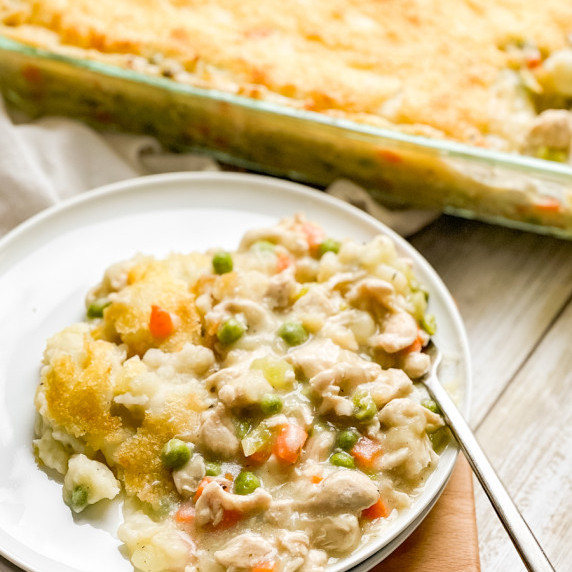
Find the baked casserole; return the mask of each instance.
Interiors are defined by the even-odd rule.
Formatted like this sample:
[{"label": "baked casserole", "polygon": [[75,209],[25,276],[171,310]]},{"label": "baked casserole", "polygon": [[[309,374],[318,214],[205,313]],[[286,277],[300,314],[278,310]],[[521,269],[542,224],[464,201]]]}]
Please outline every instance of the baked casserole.
[{"label": "baked casserole", "polygon": [[[554,190],[552,185],[532,185],[471,173],[468,180],[440,164],[378,142],[366,141],[369,127],[567,163],[570,159],[572,124],[569,108],[572,97],[572,4],[563,0],[463,0],[357,0],[353,2],[338,0],[244,2],[235,0],[123,0],[91,2],[83,0],[0,0],[0,35],[64,58],[107,65],[104,70],[123,69],[170,83],[218,92],[217,99],[187,110],[172,92],[160,107],[151,88],[112,86],[80,69],[66,74],[22,57],[18,69],[8,66],[1,83],[9,98],[24,107],[35,101],[42,112],[66,112],[108,125],[149,131],[169,144],[214,149],[222,154],[270,171],[325,184],[334,176],[348,176],[387,199],[429,206],[447,205],[534,223],[570,228],[570,188]],[[268,108],[258,109],[258,127],[245,110],[237,111],[220,93],[307,113],[318,122],[325,117],[334,130],[308,135],[300,155],[300,139],[309,126],[267,117]],[[364,126],[367,132],[350,134],[349,150],[338,144],[335,129],[352,125]],[[48,93],[60,103],[50,105],[41,99]],[[415,182],[426,187],[423,192],[415,191]],[[315,164],[304,164],[303,156],[309,156]],[[127,111],[135,98],[141,105]],[[246,149],[259,144],[264,150]]]},{"label": "baked casserole", "polygon": [[118,533],[136,570],[148,572],[322,572],[389,528],[414,500],[439,461],[439,449],[447,440],[440,413],[417,380],[430,367],[430,358],[422,351],[436,325],[427,311],[427,296],[413,274],[410,261],[398,254],[391,239],[379,236],[364,244],[327,237],[321,228],[298,215],[270,228],[248,230],[235,253],[214,249],[205,253],[173,254],[161,260],[141,255],[111,266],[87,298],[87,320],[64,328],[48,341],[35,402],[38,413],[35,447],[39,462],[63,475],[63,499],[75,513],[124,492],[124,521]]}]

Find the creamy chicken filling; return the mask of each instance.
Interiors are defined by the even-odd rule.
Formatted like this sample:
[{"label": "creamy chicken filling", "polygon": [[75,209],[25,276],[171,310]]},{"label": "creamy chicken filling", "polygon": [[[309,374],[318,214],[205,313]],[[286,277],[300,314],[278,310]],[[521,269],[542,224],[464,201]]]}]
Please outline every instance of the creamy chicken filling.
[{"label": "creamy chicken filling", "polygon": [[[200,388],[201,407],[194,424],[164,434],[158,453],[167,488],[173,488],[160,502],[149,503],[141,493],[130,494],[119,536],[125,544],[136,569],[208,572],[323,571],[327,564],[348,555],[410,504],[439,459],[433,445],[444,424],[434,405],[414,382],[430,368],[430,358],[422,351],[434,329],[432,317],[426,314],[427,295],[416,281],[409,261],[399,256],[389,238],[380,236],[364,245],[350,240],[336,241],[300,216],[283,220],[276,227],[247,232],[236,252],[214,251],[191,259],[172,258],[163,266],[192,292],[200,326],[193,343],[182,334],[188,321],[182,310],[162,308],[146,299],[146,331],[128,331],[121,324],[137,310],[142,293],[137,290],[138,278],[149,276],[155,262],[141,259],[110,268],[100,286],[90,293],[91,335],[117,345],[123,353],[117,358],[121,374],[110,374],[113,407],[135,437],[152,414],[164,411],[168,402],[172,416],[185,415],[175,407],[190,383]],[[43,418],[36,444],[39,458],[51,467],[50,446],[59,443],[57,465],[63,473],[66,453],[53,434],[57,423],[50,417],[45,385],[39,387],[37,406]],[[90,462],[100,463],[114,481],[106,484],[108,491],[116,485],[109,466],[121,482],[128,469],[120,463],[119,444],[109,444]],[[66,492],[66,501],[76,511],[98,498],[85,478],[85,494],[75,493],[84,506],[73,507],[74,490],[78,489],[79,479],[68,479],[76,488]],[[68,331],[65,351],[82,351],[81,344]],[[54,367],[54,350],[47,350],[45,376]],[[85,329],[73,330],[73,335],[86,336]],[[180,340],[179,346],[169,346],[170,340]],[[82,450],[89,457],[91,451],[82,445]]]}]

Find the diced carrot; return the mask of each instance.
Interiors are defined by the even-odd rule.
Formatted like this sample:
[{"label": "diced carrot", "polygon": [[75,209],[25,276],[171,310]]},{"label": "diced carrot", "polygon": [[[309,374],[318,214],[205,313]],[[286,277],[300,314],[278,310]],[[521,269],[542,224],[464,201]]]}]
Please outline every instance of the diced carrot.
[{"label": "diced carrot", "polygon": [[536,209],[542,212],[552,212],[556,213],[562,211],[562,205],[557,199],[550,197],[543,197],[535,200],[534,205]]},{"label": "diced carrot", "polygon": [[279,273],[292,266],[293,262],[289,255],[285,253],[280,253],[277,257],[276,268],[276,272]]},{"label": "diced carrot", "polygon": [[205,476],[200,482],[194,497],[195,504],[198,499],[199,499],[203,492],[205,487],[211,482],[215,479],[214,478],[209,476]]},{"label": "diced carrot", "polygon": [[525,62],[528,68],[531,69],[538,67],[542,62],[542,56],[539,50],[534,50],[527,54],[525,58]]},{"label": "diced carrot", "polygon": [[149,324],[149,329],[152,336],[156,338],[164,338],[170,335],[174,329],[173,321],[170,313],[156,305],[152,305],[151,310],[151,314]]},{"label": "diced carrot", "polygon": [[273,448],[274,454],[282,461],[293,464],[297,461],[303,446],[308,436],[305,430],[301,427],[295,424],[286,424],[281,426]]},{"label": "diced carrot", "polygon": [[311,478],[311,482],[314,484],[319,484],[323,479],[324,478],[319,475],[313,475]]},{"label": "diced carrot", "polygon": [[223,530],[229,528],[233,526],[242,519],[243,513],[239,511],[233,510],[225,510],[223,516],[222,520],[214,527],[217,530]]},{"label": "diced carrot", "polygon": [[376,442],[366,437],[361,437],[350,451],[356,462],[362,469],[372,469],[376,460],[382,455],[383,451],[380,445]]},{"label": "diced carrot", "polygon": [[423,340],[419,334],[416,339],[411,345],[407,347],[400,351],[404,354],[407,354],[421,351],[421,350],[423,346]]},{"label": "diced carrot", "polygon": [[38,87],[43,83],[44,78],[42,73],[39,68],[33,65],[27,65],[22,68],[22,75],[25,80],[33,86]]},{"label": "diced carrot", "polygon": [[252,572],[276,572],[278,568],[277,567],[277,563],[269,561],[270,562],[265,562],[257,565],[252,568]]},{"label": "diced carrot", "polygon": [[375,520],[381,518],[385,518],[389,516],[390,512],[380,497],[377,502],[371,506],[367,508],[362,511],[362,517],[371,520]]},{"label": "diced carrot", "polygon": [[184,502],[179,508],[175,514],[174,518],[177,523],[182,524],[193,524],[195,517],[195,509],[193,505],[189,502]]},{"label": "diced carrot", "polygon": [[398,154],[393,151],[386,149],[380,149],[375,152],[379,158],[389,163],[398,164],[403,162],[403,158]]},{"label": "diced carrot", "polygon": [[305,236],[308,245],[311,252],[317,251],[319,244],[325,239],[325,234],[323,230],[319,227],[311,223],[307,222],[302,224],[301,230]]},{"label": "diced carrot", "polygon": [[230,481],[233,481],[234,479],[234,475],[233,477],[232,473],[227,472],[226,474],[225,472],[225,478]]}]

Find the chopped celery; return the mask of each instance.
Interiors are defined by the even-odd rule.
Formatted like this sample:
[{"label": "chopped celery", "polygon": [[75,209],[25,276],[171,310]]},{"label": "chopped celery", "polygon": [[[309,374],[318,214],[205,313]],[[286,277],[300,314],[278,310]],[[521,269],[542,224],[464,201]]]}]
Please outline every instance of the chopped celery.
[{"label": "chopped celery", "polygon": [[430,335],[434,335],[436,331],[436,320],[434,315],[430,314],[425,314],[421,323],[422,328]]},{"label": "chopped celery", "polygon": [[248,457],[268,445],[272,437],[272,432],[263,421],[256,427],[251,430],[241,441],[243,452],[246,457]]},{"label": "chopped celery", "polygon": [[103,318],[105,308],[109,306],[112,302],[107,298],[98,298],[89,305],[87,309],[87,317],[90,319],[99,318]]},{"label": "chopped celery", "polygon": [[422,406],[431,411],[434,413],[439,414],[441,413],[439,408],[435,401],[431,399],[424,399],[421,403]]},{"label": "chopped celery", "polygon": [[294,369],[289,363],[282,359],[271,356],[266,356],[266,357],[255,359],[251,364],[251,369],[260,369],[266,379],[275,389],[282,390],[291,389],[295,379]]}]

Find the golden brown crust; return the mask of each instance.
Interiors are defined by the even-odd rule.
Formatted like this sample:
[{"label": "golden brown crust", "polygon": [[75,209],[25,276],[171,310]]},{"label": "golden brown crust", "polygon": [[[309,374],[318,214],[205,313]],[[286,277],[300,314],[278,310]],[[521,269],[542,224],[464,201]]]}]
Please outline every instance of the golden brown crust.
[{"label": "golden brown crust", "polygon": [[102,451],[109,466],[113,468],[124,483],[126,492],[158,508],[162,500],[176,494],[170,473],[160,461],[161,449],[170,438],[196,430],[199,422],[199,414],[205,407],[193,384],[182,384],[178,393],[172,395],[161,404],[160,410],[147,409],[139,425],[112,402],[113,398],[123,393],[131,380],[147,372],[137,358],[118,364],[115,344],[101,340],[94,340],[86,333],[83,351],[86,357],[83,363],[78,363],[71,354],[59,352],[48,364],[38,391],[43,395],[46,405],[43,415],[50,424],[61,429],[79,439],[93,452]]},{"label": "golden brown crust", "polygon": [[291,105],[379,125],[398,125],[403,129],[485,145],[485,135],[496,132],[499,119],[491,108],[491,91],[500,71],[510,66],[510,57],[505,48],[511,41],[533,43],[545,54],[567,45],[567,36],[572,30],[572,3],[561,0],[388,0],[321,0],[310,3],[269,0],[265,2],[246,2],[242,0],[101,0],[97,2],[85,0],[0,0],[0,30],[7,34],[59,50],[81,48],[77,55],[131,65],[125,54],[153,59],[159,54],[180,63],[187,72],[182,81],[261,98],[275,99]]},{"label": "golden brown crust", "polygon": [[110,411],[113,394],[112,371],[115,366],[111,358],[113,351],[112,344],[104,341],[91,341],[86,337],[84,349],[86,356],[85,363],[79,364],[69,355],[65,354],[56,356],[42,380],[43,384],[39,389],[44,393],[47,405],[47,414],[54,424],[63,428],[76,438],[81,438],[92,450],[99,450],[107,443],[120,442],[123,435],[120,420],[112,416]]}]

